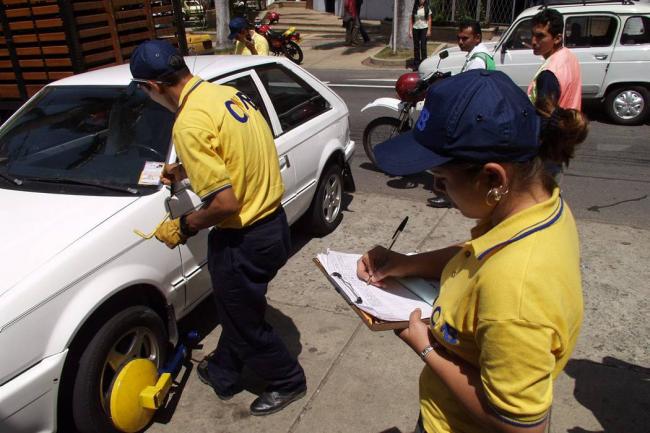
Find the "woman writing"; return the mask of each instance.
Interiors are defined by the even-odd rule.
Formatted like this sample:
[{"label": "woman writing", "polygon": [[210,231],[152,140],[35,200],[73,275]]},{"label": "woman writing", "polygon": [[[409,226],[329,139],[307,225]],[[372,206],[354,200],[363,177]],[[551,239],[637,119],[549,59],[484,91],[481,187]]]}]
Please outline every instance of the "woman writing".
[{"label": "woman writing", "polygon": [[415,129],[375,148],[379,167],[392,175],[405,175],[432,169],[438,185],[465,217],[479,219],[468,242],[410,257],[378,247],[365,254],[358,263],[357,274],[379,287],[387,276],[416,276],[441,280],[441,290],[428,324],[421,321],[421,311],[412,312],[408,328],[397,333],[423,359],[425,366],[420,377],[420,417],[417,431],[432,433],[455,432],[517,432],[536,433],[544,431],[552,400],[553,382],[567,362],[575,346],[583,316],[578,235],[573,217],[551,176],[544,171],[545,161],[568,163],[576,145],[586,139],[587,121],[579,112],[555,107],[549,102],[536,111],[524,93],[503,72],[474,70],[445,79],[431,87]]},{"label": "woman writing", "polygon": [[431,34],[431,15],[428,0],[414,0],[413,9],[409,23],[409,37],[413,39],[414,57],[413,70],[417,70],[420,64],[427,56],[427,39]]}]

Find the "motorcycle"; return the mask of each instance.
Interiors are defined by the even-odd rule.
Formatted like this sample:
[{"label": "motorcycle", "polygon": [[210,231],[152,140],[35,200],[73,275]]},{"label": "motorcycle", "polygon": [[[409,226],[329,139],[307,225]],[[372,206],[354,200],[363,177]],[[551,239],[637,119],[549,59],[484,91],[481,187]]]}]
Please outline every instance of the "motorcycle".
[{"label": "motorcycle", "polygon": [[[385,116],[379,117],[368,123],[363,133],[363,147],[366,154],[372,163],[376,165],[374,150],[375,146],[385,141],[411,129],[416,121],[422,108],[425,96],[429,87],[438,80],[448,77],[451,73],[442,73],[437,70],[437,66],[434,72],[420,79],[418,72],[406,73],[400,76],[395,85],[396,92],[399,99],[386,97],[379,98],[363,107],[360,112],[376,107],[387,108],[397,112],[397,117]],[[448,56],[448,52],[445,50],[440,52],[440,61]]]},{"label": "motorcycle", "polygon": [[270,25],[279,21],[279,14],[273,11],[273,15],[267,14],[264,18],[269,21],[268,24],[263,24],[263,21],[255,22],[255,28],[256,32],[264,36],[267,40],[269,44],[269,51],[275,55],[284,55],[295,63],[300,64],[303,60],[304,56],[302,50],[298,44],[300,41],[300,33],[296,31],[296,28],[292,26],[283,32],[274,31]]}]

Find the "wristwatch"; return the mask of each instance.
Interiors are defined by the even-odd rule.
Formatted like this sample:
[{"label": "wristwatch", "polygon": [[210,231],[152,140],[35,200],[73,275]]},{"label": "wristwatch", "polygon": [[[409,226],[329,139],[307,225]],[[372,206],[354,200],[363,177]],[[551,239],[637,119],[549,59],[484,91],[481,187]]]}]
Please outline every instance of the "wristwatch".
[{"label": "wristwatch", "polygon": [[181,216],[179,222],[179,226],[181,234],[187,238],[191,237],[197,234],[199,232],[196,230],[191,230],[187,224],[186,218],[188,214],[184,214],[186,215]]},{"label": "wristwatch", "polygon": [[419,354],[420,358],[424,361],[426,361],[426,358],[430,352],[434,351],[434,347],[431,345],[427,345]]}]

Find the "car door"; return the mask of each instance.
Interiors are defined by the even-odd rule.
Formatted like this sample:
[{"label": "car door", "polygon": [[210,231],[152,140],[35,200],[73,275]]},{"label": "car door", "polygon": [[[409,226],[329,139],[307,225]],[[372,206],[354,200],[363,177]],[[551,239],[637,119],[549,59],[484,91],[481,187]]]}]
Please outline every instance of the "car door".
[{"label": "car door", "polygon": [[[209,230],[202,230],[198,235],[190,238],[186,244],[180,247],[185,277],[187,278],[187,297],[188,305],[199,301],[211,286],[210,276],[207,267],[207,250]],[[267,95],[261,82],[254,70],[243,71],[220,78],[214,81],[216,83],[231,86],[243,92],[261,112],[271,128],[275,138],[281,130],[278,121],[270,104],[269,96]],[[283,198],[283,203],[295,195],[295,168],[290,162],[288,153],[289,149],[288,144],[281,140],[276,140],[276,145],[278,152],[281,173],[285,187],[285,194]]]},{"label": "car door", "polygon": [[646,82],[650,81],[650,16],[646,15],[632,15],[624,18],[623,30],[613,53],[612,57],[606,78],[608,83],[630,83],[642,81]]},{"label": "car door", "polygon": [[584,97],[593,97],[600,93],[614,49],[614,43],[619,27],[619,18],[613,15],[600,13],[596,14],[566,15],[565,20],[565,46],[570,49],[576,56],[581,66],[582,93]]},{"label": "car door", "polygon": [[323,159],[330,143],[334,141],[334,132],[330,127],[337,119],[331,104],[309,81],[309,77],[298,71],[290,70],[280,63],[257,67],[256,71],[272,105],[269,109],[279,122],[279,131],[275,139],[278,150],[282,152],[281,158],[287,156],[286,162],[293,168],[295,186],[291,193],[285,196],[283,203],[290,224],[303,214],[310,204],[317,186],[321,169],[325,163]]},{"label": "car door", "polygon": [[529,84],[539,68],[542,64],[543,58],[534,54],[532,48],[531,41],[532,37],[531,31],[532,25],[530,16],[517,22],[512,26],[512,30],[505,35],[503,41],[497,47],[494,57],[497,69],[507,74],[522,90],[526,91]]}]

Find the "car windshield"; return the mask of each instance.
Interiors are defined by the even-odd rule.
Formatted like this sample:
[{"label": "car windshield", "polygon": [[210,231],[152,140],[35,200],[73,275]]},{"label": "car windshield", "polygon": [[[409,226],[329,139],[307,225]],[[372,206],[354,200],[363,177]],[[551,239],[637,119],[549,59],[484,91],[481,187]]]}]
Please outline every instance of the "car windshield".
[{"label": "car windshield", "polygon": [[56,192],[73,193],[88,192],[88,187],[114,194],[121,189],[126,191],[153,192],[158,188],[142,174],[145,168],[160,167],[167,159],[170,148],[173,114],[147,97],[142,90],[130,90],[126,87],[74,86],[52,86],[44,89],[0,129],[0,185],[31,190],[52,190],[51,183],[56,183]]}]

